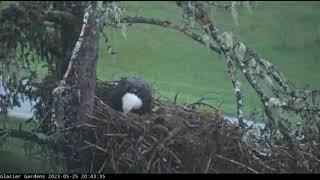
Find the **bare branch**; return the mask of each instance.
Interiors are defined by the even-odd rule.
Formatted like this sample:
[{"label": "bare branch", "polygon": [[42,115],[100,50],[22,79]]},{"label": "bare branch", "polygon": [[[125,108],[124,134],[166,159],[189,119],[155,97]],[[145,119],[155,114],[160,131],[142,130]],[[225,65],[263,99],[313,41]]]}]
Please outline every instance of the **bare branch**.
[{"label": "bare branch", "polygon": [[[200,35],[197,34],[175,24],[169,21],[165,21],[152,18],[138,17],[132,17],[126,16],[128,17],[123,17],[121,20],[122,23],[137,24],[141,23],[142,24],[148,24],[155,25],[176,30],[183,33],[194,40],[204,45],[206,45],[206,42],[202,39]],[[219,54],[221,54],[221,53],[220,49],[211,44],[210,44],[209,48]]]}]

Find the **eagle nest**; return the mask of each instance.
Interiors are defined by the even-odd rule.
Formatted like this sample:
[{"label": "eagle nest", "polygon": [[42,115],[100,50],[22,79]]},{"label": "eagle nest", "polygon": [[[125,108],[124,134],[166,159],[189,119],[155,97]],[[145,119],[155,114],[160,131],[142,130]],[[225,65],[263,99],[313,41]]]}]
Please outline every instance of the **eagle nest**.
[{"label": "eagle nest", "polygon": [[[268,136],[261,135],[257,138],[256,131],[241,129],[238,125],[232,124],[224,118],[223,113],[212,107],[199,108],[195,110],[179,105],[154,99],[151,113],[140,115],[131,113],[125,116],[108,105],[108,94],[114,87],[115,83],[98,81],[94,112],[90,115],[88,125],[79,132],[81,141],[74,149],[76,159],[73,164],[73,172],[120,173],[295,173],[304,172],[320,173],[318,145],[305,143],[302,159],[296,159],[290,150],[288,144],[281,140],[273,140]],[[303,165],[299,162],[308,162]]]}]

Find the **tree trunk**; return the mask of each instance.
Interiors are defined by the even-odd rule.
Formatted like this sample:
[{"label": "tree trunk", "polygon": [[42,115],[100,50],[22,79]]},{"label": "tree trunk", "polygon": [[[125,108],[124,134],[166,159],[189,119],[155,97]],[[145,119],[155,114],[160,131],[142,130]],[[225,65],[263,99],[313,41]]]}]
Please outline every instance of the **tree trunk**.
[{"label": "tree trunk", "polygon": [[[68,81],[65,85],[71,89],[70,100],[62,108],[61,112],[65,113],[66,118],[62,119],[63,123],[62,128],[69,128],[70,126],[74,127],[76,125],[84,124],[88,121],[87,115],[92,113],[94,106],[96,82],[96,67],[98,56],[99,34],[99,26],[97,21],[97,15],[95,5],[93,1],[93,7],[85,13],[84,17],[88,15],[88,19],[84,18],[84,24],[83,24],[80,37],[76,44],[74,51],[72,53],[72,57],[69,63],[68,69],[64,77],[68,79]],[[83,138],[86,133],[82,130],[80,131],[75,131],[67,135],[68,143],[74,147],[72,151],[66,152],[65,156],[71,158],[67,162],[68,171],[83,172],[82,164],[87,162],[86,160],[72,161],[88,155],[77,150],[83,146]],[[73,74],[71,79],[67,78],[69,73]],[[60,101],[64,102],[66,98],[61,98]],[[76,48],[80,46],[80,50]],[[69,67],[73,67],[70,71]],[[72,86],[76,84],[76,88]],[[86,129],[86,130],[90,131],[90,129]]]},{"label": "tree trunk", "polygon": [[99,27],[96,21],[96,14],[94,11],[95,8],[93,8],[93,14],[89,17],[88,24],[87,28],[85,30],[85,34],[84,38],[83,43],[80,49],[78,63],[76,72],[78,77],[79,85],[78,95],[80,104],[79,103],[78,115],[78,119],[79,123],[85,123],[87,119],[86,114],[90,114],[93,110],[95,94],[96,82],[96,67],[98,56],[99,34]]}]

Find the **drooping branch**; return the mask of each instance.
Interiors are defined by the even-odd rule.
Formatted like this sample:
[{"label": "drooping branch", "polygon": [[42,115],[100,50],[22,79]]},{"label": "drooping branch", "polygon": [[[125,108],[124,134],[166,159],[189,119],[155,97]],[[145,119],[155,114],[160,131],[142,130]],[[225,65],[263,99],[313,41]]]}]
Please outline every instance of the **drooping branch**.
[{"label": "drooping branch", "polygon": [[115,52],[110,44],[110,43],[107,33],[102,30],[101,31],[102,34],[105,39],[106,48],[107,48],[109,54],[114,55],[116,55],[116,52]]},{"label": "drooping branch", "polygon": [[[195,33],[190,31],[183,27],[181,27],[169,21],[166,21],[153,18],[139,17],[133,17],[125,16],[127,17],[123,17],[121,20],[122,23],[135,24],[146,24],[155,25],[163,27],[168,28],[184,33],[185,35],[202,44],[205,45],[207,44],[201,36]],[[212,44],[211,45],[210,43],[209,48],[219,54],[221,54],[221,50]]]}]

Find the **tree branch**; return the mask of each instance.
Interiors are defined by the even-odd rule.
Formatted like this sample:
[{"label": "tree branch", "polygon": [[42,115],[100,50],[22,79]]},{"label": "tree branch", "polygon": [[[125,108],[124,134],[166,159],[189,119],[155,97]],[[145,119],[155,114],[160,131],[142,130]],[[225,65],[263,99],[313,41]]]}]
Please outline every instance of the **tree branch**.
[{"label": "tree branch", "polygon": [[108,36],[102,29],[101,32],[103,36],[105,39],[106,47],[109,53],[109,54],[114,55],[118,54],[115,52],[114,51],[111,46],[109,40]]},{"label": "tree branch", "polygon": [[1,129],[0,131],[2,132],[6,132],[9,137],[17,138],[34,142],[40,144],[55,144],[54,139],[44,134],[40,133],[34,133],[26,131],[19,129]]},{"label": "tree branch", "polygon": [[[241,94],[240,87],[240,82],[236,79],[235,75],[236,71],[236,66],[235,66],[231,56],[232,54],[231,52],[232,44],[226,44],[223,39],[222,37],[218,36],[218,32],[216,29],[212,30],[212,25],[208,15],[205,9],[202,5],[204,4],[200,3],[195,3],[195,7],[198,7],[196,15],[195,13],[196,20],[201,26],[204,31],[211,36],[212,40],[213,38],[217,43],[219,47],[221,53],[226,57],[228,64],[228,72],[230,77],[235,91],[237,107],[237,115],[239,123],[241,127],[245,127],[246,125],[243,120],[243,98]],[[189,12],[188,10],[189,6],[188,6],[187,2],[182,2],[178,5],[183,7],[184,12]]]},{"label": "tree branch", "polygon": [[79,18],[78,18],[74,15],[71,13],[63,11],[58,10],[54,10],[52,11],[48,11],[46,14],[46,20],[49,21],[63,25],[66,25],[74,28],[78,28],[78,26],[81,22]]},{"label": "tree branch", "polygon": [[[288,128],[284,124],[284,118],[282,118],[280,112],[272,108],[277,107],[271,102],[269,102],[269,99],[266,94],[258,84],[255,78],[254,80],[253,74],[251,69],[245,66],[244,60],[257,59],[253,55],[254,50],[249,51],[243,43],[231,43],[236,45],[232,47],[221,37],[218,29],[210,19],[204,6],[202,2],[195,2],[194,5],[197,9],[195,16],[195,18],[198,23],[216,42],[220,48],[227,59],[236,62],[251,85],[255,90],[259,96],[265,108],[266,115],[268,116],[269,121],[273,121],[272,123],[276,125],[275,127],[277,127],[288,142],[295,157],[296,163],[299,169],[303,172],[308,172],[308,163],[299,149],[290,134]],[[183,4],[179,4],[184,8],[188,8],[188,5],[181,3]]]},{"label": "tree branch", "polygon": [[208,1],[209,4],[215,7],[222,8],[223,8],[227,10],[229,10],[231,7],[231,5],[225,5],[217,4],[217,2],[213,1]]},{"label": "tree branch", "polygon": [[[201,36],[192,32],[169,21],[165,21],[152,18],[138,17],[132,17],[126,16],[128,17],[123,17],[121,20],[122,23],[137,24],[148,24],[155,25],[163,27],[172,29],[183,33],[194,40],[204,45],[206,45],[205,41],[203,40]],[[215,46],[211,44],[210,44],[209,48],[219,54],[221,54],[221,53],[220,49]]]},{"label": "tree branch", "polygon": [[266,69],[267,73],[269,73],[272,77],[283,89],[286,92],[290,94],[294,94],[293,90],[291,88],[286,81],[285,81],[280,72],[275,65],[274,65],[265,59],[263,58],[253,50],[247,47],[247,51],[251,53],[251,56],[255,57],[254,60],[259,64]]}]

